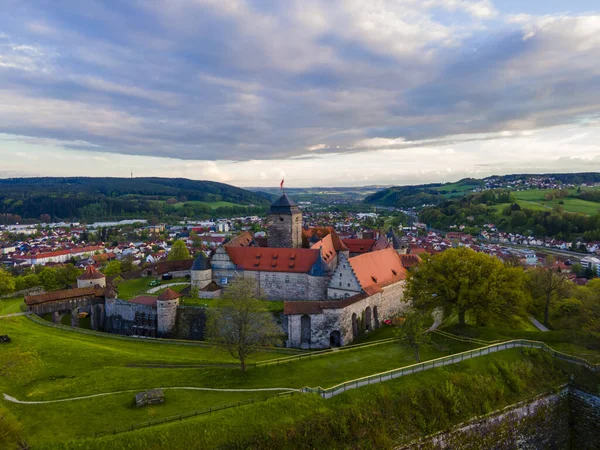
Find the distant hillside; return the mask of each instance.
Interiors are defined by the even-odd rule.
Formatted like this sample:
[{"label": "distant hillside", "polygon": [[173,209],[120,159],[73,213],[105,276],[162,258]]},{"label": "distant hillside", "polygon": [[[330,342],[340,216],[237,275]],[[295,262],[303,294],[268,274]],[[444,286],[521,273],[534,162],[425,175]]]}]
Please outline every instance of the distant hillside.
[{"label": "distant hillside", "polygon": [[425,205],[437,205],[449,199],[463,196],[469,193],[483,189],[509,189],[526,188],[530,186],[535,187],[535,183],[539,183],[539,188],[550,188],[549,184],[553,182],[566,185],[579,185],[583,183],[600,183],[600,173],[562,173],[560,174],[515,174],[500,176],[493,176],[481,179],[466,178],[454,183],[443,183],[408,186],[397,186],[388,188],[369,195],[364,199],[365,203],[385,206],[410,208]]},{"label": "distant hillside", "polygon": [[226,184],[208,181],[199,181],[180,178],[173,179],[163,178],[89,178],[85,177],[49,178],[22,178],[0,179],[0,223],[11,223],[18,219],[40,219],[63,220],[78,219],[84,221],[123,218],[164,218],[170,216],[191,217],[229,212],[246,211],[250,207],[260,209],[269,205],[270,199],[268,194],[252,192]]}]

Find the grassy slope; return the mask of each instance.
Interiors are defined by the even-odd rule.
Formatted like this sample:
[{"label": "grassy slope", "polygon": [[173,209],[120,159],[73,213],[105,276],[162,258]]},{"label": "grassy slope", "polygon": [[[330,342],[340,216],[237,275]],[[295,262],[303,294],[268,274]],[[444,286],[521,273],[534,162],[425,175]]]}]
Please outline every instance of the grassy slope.
[{"label": "grassy slope", "polygon": [[21,305],[23,302],[23,298],[17,298],[13,299],[0,299],[0,315],[11,314],[21,312]]},{"label": "grassy slope", "polygon": [[[150,388],[172,386],[191,386],[221,388],[301,387],[321,385],[327,387],[351,379],[413,363],[410,350],[393,343],[358,350],[337,352],[329,355],[277,366],[254,368],[243,374],[234,366],[222,366],[236,362],[228,355],[209,348],[171,345],[98,337],[41,326],[23,317],[3,320],[3,324],[13,339],[13,345],[37,349],[44,363],[44,369],[31,384],[23,387],[0,380],[0,390],[21,399],[32,400],[47,400],[129,389],[142,390]],[[170,392],[168,396],[171,400],[164,405],[148,410],[139,410],[132,408],[133,393],[68,402],[43,405],[17,405],[1,401],[22,422],[30,444],[57,441],[139,423],[143,421],[235,402],[250,398],[263,398],[265,394],[188,392]],[[471,344],[456,342],[437,338],[437,347],[423,351],[422,359],[429,359],[472,348]],[[204,367],[190,368],[164,368],[132,367],[131,364],[208,364]],[[282,354],[264,352],[254,356],[254,361],[278,357]],[[0,359],[3,350],[9,346],[0,348]],[[44,426],[38,426],[43,419]]]},{"label": "grassy slope", "polygon": [[217,448],[247,448],[260,449],[283,448],[392,448],[396,445],[448,427],[477,415],[485,414],[556,387],[567,381],[567,375],[545,356],[533,351],[510,350],[501,354],[484,357],[379,384],[350,391],[328,400],[312,395],[298,395],[200,417],[93,440],[68,443],[57,447],[72,449],[104,449]]}]

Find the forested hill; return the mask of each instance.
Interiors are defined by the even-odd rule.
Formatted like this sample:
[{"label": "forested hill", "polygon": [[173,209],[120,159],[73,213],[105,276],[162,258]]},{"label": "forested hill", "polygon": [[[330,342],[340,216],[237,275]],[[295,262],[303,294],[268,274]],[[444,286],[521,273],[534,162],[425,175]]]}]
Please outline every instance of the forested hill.
[{"label": "forested hill", "polygon": [[[493,176],[481,179],[466,178],[454,183],[442,183],[407,186],[395,186],[377,192],[366,197],[364,203],[386,206],[410,208],[426,205],[437,205],[448,199],[465,196],[463,195],[483,189],[522,189],[533,188],[552,189],[562,185],[576,186],[585,183],[589,184],[600,183],[600,173],[570,173],[548,174],[516,174],[500,176]],[[554,182],[558,186],[551,186]]]},{"label": "forested hill", "polygon": [[77,219],[83,221],[89,221],[124,218],[139,218],[192,217],[257,210],[268,206],[271,199],[268,194],[256,193],[222,183],[175,178],[91,178],[83,177],[55,178],[46,177],[42,178],[22,178],[0,179],[0,223],[12,223],[22,219],[51,220],[66,220]]}]

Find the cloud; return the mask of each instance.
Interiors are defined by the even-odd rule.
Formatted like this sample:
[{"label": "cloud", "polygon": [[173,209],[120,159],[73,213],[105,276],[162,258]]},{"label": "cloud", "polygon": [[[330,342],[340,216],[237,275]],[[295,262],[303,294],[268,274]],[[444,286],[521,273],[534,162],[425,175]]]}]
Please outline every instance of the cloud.
[{"label": "cloud", "polygon": [[[595,121],[600,113],[600,15],[506,15],[501,3],[484,0],[348,0],[232,1],[201,0],[109,2],[89,4],[68,0],[58,6],[13,8],[12,16],[0,15],[0,131],[27,145],[46,147],[50,153],[61,147],[106,154],[159,157],[203,162],[178,170],[185,174],[235,180],[233,172],[203,161],[321,161],[322,156],[347,158],[360,165],[353,155],[370,155],[393,150],[403,159],[431,148],[451,147],[456,153],[492,142],[513,143],[533,132],[577,127]],[[462,163],[474,166],[489,157],[473,150]],[[253,177],[271,179],[268,166],[253,169]],[[573,145],[588,141],[567,133],[559,138]]]}]

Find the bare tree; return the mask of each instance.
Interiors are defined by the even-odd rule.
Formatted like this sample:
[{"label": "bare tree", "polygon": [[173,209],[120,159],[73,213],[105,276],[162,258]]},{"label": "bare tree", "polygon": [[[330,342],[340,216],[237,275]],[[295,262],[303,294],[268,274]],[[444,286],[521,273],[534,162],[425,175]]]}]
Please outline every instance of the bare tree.
[{"label": "bare tree", "polygon": [[254,279],[246,278],[236,278],[224,291],[221,300],[216,307],[209,309],[206,334],[209,341],[215,345],[228,351],[232,356],[240,361],[242,371],[246,371],[246,361],[249,355],[261,348],[271,345],[279,338],[281,334],[270,313],[265,309],[264,302],[260,300],[256,294],[258,290]]}]

